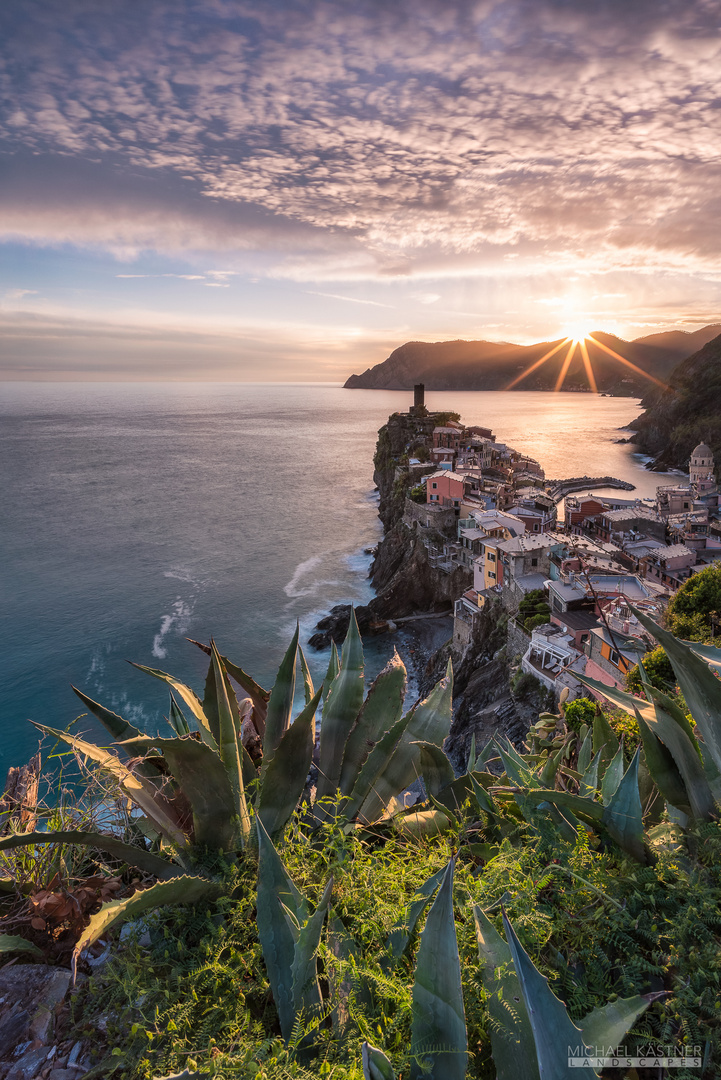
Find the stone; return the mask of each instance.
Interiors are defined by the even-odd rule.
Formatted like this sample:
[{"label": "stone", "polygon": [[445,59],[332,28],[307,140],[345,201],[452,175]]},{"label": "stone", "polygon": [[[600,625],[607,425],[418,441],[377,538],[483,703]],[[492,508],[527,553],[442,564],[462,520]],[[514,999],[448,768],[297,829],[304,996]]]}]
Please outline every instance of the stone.
[{"label": "stone", "polygon": [[27,1038],[30,1022],[30,1016],[27,1010],[20,1008],[6,1014],[0,1022],[0,1060],[4,1060],[11,1053]]},{"label": "stone", "polygon": [[51,1038],[56,1007],[65,999],[71,981],[71,972],[61,969],[53,969],[40,991],[36,1000],[37,1006],[31,1021],[30,1028],[31,1036],[44,1042]]},{"label": "stone", "polygon": [[50,1049],[46,1046],[41,1046],[30,1050],[23,1055],[11,1068],[6,1076],[6,1080],[36,1080],[37,1075],[48,1056]]},{"label": "stone", "polygon": [[49,1073],[48,1080],[77,1080],[79,1073],[78,1068],[56,1068]]},{"label": "stone", "polygon": [[76,1067],[83,1049],[83,1045],[81,1041],[77,1041],[73,1046],[67,1060],[67,1066],[70,1068]]}]

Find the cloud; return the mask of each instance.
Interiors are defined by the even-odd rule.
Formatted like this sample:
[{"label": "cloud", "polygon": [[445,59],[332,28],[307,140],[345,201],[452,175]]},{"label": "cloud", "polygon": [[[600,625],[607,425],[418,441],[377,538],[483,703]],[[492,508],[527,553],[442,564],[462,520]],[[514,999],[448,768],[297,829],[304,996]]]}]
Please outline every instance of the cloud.
[{"label": "cloud", "polygon": [[629,268],[651,273],[684,265],[690,272],[712,272],[721,240],[718,6],[711,2],[597,0],[498,0],[340,4],[325,0],[254,5],[236,0],[124,6],[69,5],[58,18],[56,4],[40,0],[21,12],[8,4],[2,15],[6,57],[0,84],[14,105],[1,129],[10,176],[0,195],[3,234],[35,242],[101,245],[126,258],[144,250],[231,252],[236,271],[261,256],[263,272],[308,281],[483,273],[544,265]]},{"label": "cloud", "polygon": [[18,288],[7,291],[4,295],[4,301],[16,301],[21,300],[25,297],[31,295],[37,295],[37,290]]}]

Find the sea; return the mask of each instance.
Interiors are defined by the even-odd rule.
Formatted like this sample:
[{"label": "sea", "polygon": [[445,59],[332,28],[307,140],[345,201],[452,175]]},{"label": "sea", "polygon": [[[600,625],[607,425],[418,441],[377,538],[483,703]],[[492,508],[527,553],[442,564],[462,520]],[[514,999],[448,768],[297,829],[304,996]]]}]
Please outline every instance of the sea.
[{"label": "sea", "polygon": [[[8,767],[23,764],[37,750],[39,735],[30,720],[63,730],[83,712],[71,684],[147,731],[160,731],[168,711],[168,687],[127,664],[133,661],[172,673],[201,692],[208,660],[188,639],[210,640],[268,689],[298,620],[304,646],[321,616],[337,603],[366,603],[373,593],[368,579],[372,548],[382,537],[372,463],[377,431],[393,411],[406,410],[413,400],[409,392],[348,390],[335,385],[155,383],[9,383],[0,394],[2,625],[2,708],[0,716],[0,784]],[[657,485],[675,478],[645,470],[643,459],[621,441],[640,409],[638,400],[567,392],[438,392],[425,395],[428,408],[457,410],[465,422],[491,427],[498,439],[540,460],[549,477],[610,474],[634,483],[639,497],[653,496]],[[367,643],[367,676],[375,675],[399,641],[386,635]],[[306,649],[313,676],[321,681],[329,652]],[[85,717],[73,729],[100,737],[95,722]]]}]

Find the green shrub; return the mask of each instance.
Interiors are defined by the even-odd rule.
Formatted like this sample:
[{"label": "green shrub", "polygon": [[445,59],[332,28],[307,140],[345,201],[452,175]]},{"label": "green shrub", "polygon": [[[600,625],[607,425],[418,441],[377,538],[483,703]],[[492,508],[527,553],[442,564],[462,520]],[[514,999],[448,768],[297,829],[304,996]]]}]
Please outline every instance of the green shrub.
[{"label": "green shrub", "polygon": [[[676,686],[676,678],[673,667],[664,649],[660,645],[643,657],[642,663],[647,676],[652,685],[666,694]],[[627,689],[636,694],[643,694],[643,682],[638,664],[629,671],[626,680]]]},{"label": "green shrub", "polygon": [[569,702],[565,707],[564,717],[567,727],[579,734],[581,727],[585,724],[589,729],[592,727],[594,716],[596,715],[597,707],[595,702],[588,698],[582,697]]}]

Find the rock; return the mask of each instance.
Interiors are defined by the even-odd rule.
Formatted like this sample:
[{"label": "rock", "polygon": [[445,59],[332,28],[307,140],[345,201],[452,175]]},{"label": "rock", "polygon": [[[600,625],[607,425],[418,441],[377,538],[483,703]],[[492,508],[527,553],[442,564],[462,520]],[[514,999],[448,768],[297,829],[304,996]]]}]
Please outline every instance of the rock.
[{"label": "rock", "polygon": [[30,1032],[31,1036],[43,1042],[47,1042],[52,1033],[56,1007],[63,1001],[70,986],[71,978],[71,972],[60,969],[53,969],[52,973],[48,978],[37,999],[37,1007],[30,1024]]},{"label": "rock", "polygon": [[57,1068],[51,1071],[48,1077],[48,1080],[78,1080],[82,1066],[78,1066],[75,1068]]},{"label": "rock", "polygon": [[[333,640],[337,644],[342,644],[346,636],[350,620],[351,605],[336,605],[331,609],[330,613],[317,623],[316,632],[309,640],[309,645],[316,649],[328,648]],[[371,615],[369,608],[361,605],[355,608],[356,619],[361,634],[372,632],[370,625]]]},{"label": "rock", "polygon": [[[40,964],[17,964],[0,969],[0,1046],[4,1041],[1,1036],[6,1022],[12,1030],[17,1021],[11,1018],[24,1013],[28,1015],[24,1030],[15,1035],[15,1047],[25,1039],[44,1043],[52,1036],[53,1024],[57,1007],[64,999],[70,986],[71,976],[69,971]],[[7,1054],[0,1051],[0,1058]],[[12,1002],[12,1008],[7,1004]]]},{"label": "rock", "polygon": [[83,1045],[81,1041],[77,1041],[73,1046],[67,1060],[67,1066],[71,1068],[76,1067],[83,1049]]},{"label": "rock", "polygon": [[20,1044],[27,1039],[30,1023],[30,1014],[24,1008],[16,1008],[5,1015],[0,1023],[0,1060],[6,1059]]},{"label": "rock", "polygon": [[36,1080],[37,1075],[43,1063],[47,1060],[49,1053],[49,1048],[46,1046],[40,1046],[26,1052],[11,1068],[6,1076],[6,1080]]}]

